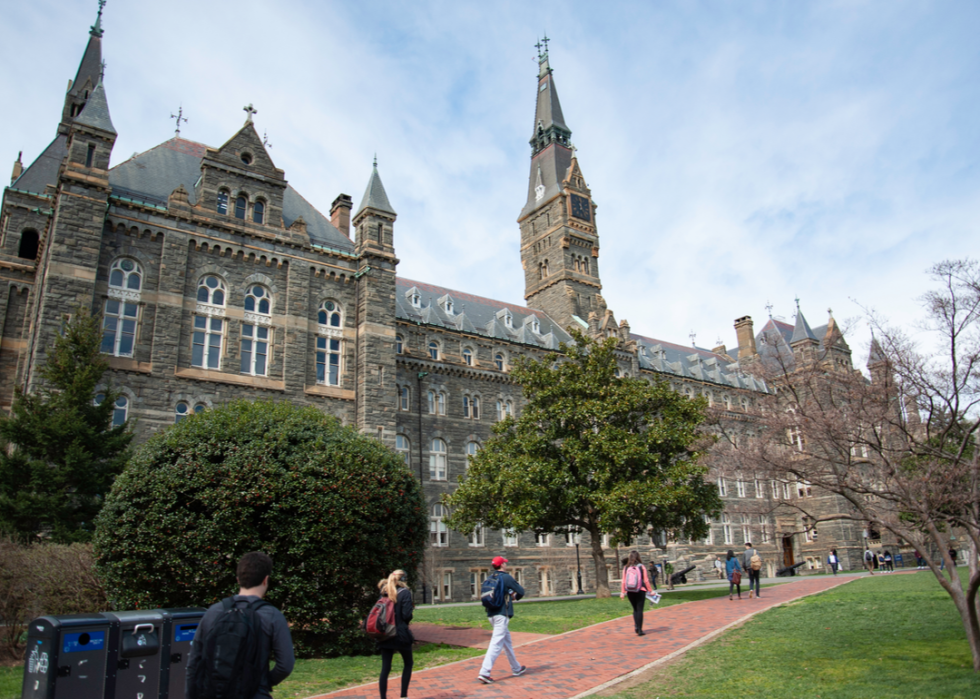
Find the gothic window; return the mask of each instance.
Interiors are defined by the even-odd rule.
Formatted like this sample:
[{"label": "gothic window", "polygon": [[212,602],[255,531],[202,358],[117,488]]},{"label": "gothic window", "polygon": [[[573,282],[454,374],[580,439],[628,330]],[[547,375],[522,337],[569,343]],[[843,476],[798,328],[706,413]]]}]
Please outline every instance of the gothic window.
[{"label": "gothic window", "polygon": [[106,300],[103,322],[103,335],[101,347],[101,352],[121,357],[133,357],[139,307],[137,303],[126,302],[110,298]]},{"label": "gothic window", "polygon": [[399,434],[396,437],[396,443],[395,448],[397,453],[401,454],[407,466],[410,464],[410,449],[411,447],[410,442],[406,436]]},{"label": "gothic window", "polygon": [[[117,398],[114,405],[111,421],[112,427],[118,427],[124,425],[128,417],[129,401],[125,394]],[[105,399],[105,394],[100,393],[95,396],[95,404],[100,405]]]},{"label": "gothic window", "polygon": [[39,243],[39,236],[38,232],[32,229],[27,229],[22,232],[19,244],[18,253],[18,257],[24,259],[36,259],[38,253]]},{"label": "gothic window", "polygon": [[266,376],[269,345],[270,345],[270,329],[264,326],[242,323],[242,329],[240,363],[240,373],[256,376]]},{"label": "gothic window", "polygon": [[583,258],[582,263],[582,272],[586,275],[590,275],[590,267],[589,262],[587,258]]},{"label": "gothic window", "polygon": [[429,460],[429,465],[430,479],[441,481],[447,480],[447,453],[445,441],[436,438],[431,441]]},{"label": "gothic window", "polygon": [[207,275],[200,281],[197,293],[197,302],[215,306],[225,306],[225,284],[221,279],[213,275]]},{"label": "gothic window", "polygon": [[767,521],[767,517],[764,515],[759,515],[759,521],[762,539],[762,543],[769,543],[771,538],[770,533],[770,528]]},{"label": "gothic window", "polygon": [[434,341],[430,341],[428,345],[428,349],[431,360],[438,360],[440,355],[440,347],[438,342]]},{"label": "gothic window", "polygon": [[400,409],[403,411],[408,411],[410,408],[410,389],[407,387],[402,387],[400,390]]},{"label": "gothic window", "polygon": [[439,392],[436,397],[437,403],[437,411],[439,415],[446,415],[446,394],[443,392]]},{"label": "gothic window", "polygon": [[198,315],[194,317],[194,330],[192,336],[192,366],[210,369],[219,369],[223,338],[224,322],[223,318]]},{"label": "gothic window", "polygon": [[110,269],[109,282],[109,286],[115,288],[139,291],[141,288],[141,280],[142,274],[139,265],[129,258],[120,258],[113,263]]},{"label": "gothic window", "polygon": [[765,488],[763,481],[759,479],[755,479],[755,496],[758,500],[764,498],[765,494],[764,492]]},{"label": "gothic window", "polygon": [[253,207],[253,222],[258,224],[262,224],[264,220],[264,210],[265,206],[263,201],[259,200],[260,201],[256,201]]},{"label": "gothic window", "polygon": [[438,547],[443,547],[448,546],[448,530],[443,520],[444,516],[446,515],[445,508],[442,504],[437,503],[432,507],[430,519],[430,545]]},{"label": "gothic window", "polygon": [[227,190],[219,190],[217,197],[217,204],[216,209],[218,214],[227,214],[228,210],[229,194]]},{"label": "gothic window", "polygon": [[438,599],[444,602],[452,601],[452,572],[447,570],[441,571],[441,586],[437,577],[437,583],[433,589],[433,595],[434,599]]},{"label": "gothic window", "polygon": [[477,396],[471,396],[471,413],[473,419],[480,419],[480,398]]},{"label": "gothic window", "polygon": [[244,310],[248,312],[261,314],[266,316],[271,315],[271,294],[263,287],[259,285],[253,285],[247,289],[245,299]]},{"label": "gothic window", "polygon": [[[325,300],[320,305],[318,312],[318,324],[329,327],[338,328],[342,328],[342,310],[340,304],[332,300]],[[399,346],[397,351],[400,355],[402,351],[400,346],[402,341],[401,336],[397,336],[397,341]]]},{"label": "gothic window", "polygon": [[467,443],[466,450],[467,456],[472,457],[476,455],[479,449],[479,443],[471,441]]},{"label": "gothic window", "polygon": [[246,217],[247,204],[247,200],[245,196],[240,196],[236,198],[235,207],[235,217],[244,221]]},{"label": "gothic window", "polygon": [[465,395],[462,397],[463,407],[463,417],[468,419],[471,415],[471,410],[470,397]]},{"label": "gothic window", "polygon": [[469,348],[465,348],[462,353],[463,358],[464,362],[467,366],[473,366],[473,351]]},{"label": "gothic window", "polygon": [[499,352],[494,354],[494,363],[498,371],[504,371],[505,365],[505,358],[503,354]]},{"label": "gothic window", "polygon": [[175,423],[178,423],[188,416],[190,413],[190,408],[187,402],[181,401],[176,404],[175,409]]},{"label": "gothic window", "polygon": [[[317,383],[322,385],[335,386],[340,386],[340,374],[341,364],[340,360],[341,350],[341,341],[337,339],[317,336],[316,341],[316,359]],[[405,396],[402,402],[406,405],[403,409],[407,410],[407,389],[403,389]]]},{"label": "gothic window", "polygon": [[435,391],[429,390],[427,393],[427,398],[428,414],[436,414],[436,396]]},{"label": "gothic window", "polygon": [[542,262],[542,273],[544,278],[548,277],[550,273],[549,268],[549,262],[547,259]]},{"label": "gothic window", "polygon": [[724,542],[727,546],[733,544],[733,533],[729,515],[725,513],[722,514],[722,519],[724,538]]},{"label": "gothic window", "polygon": [[496,402],[497,420],[499,421],[504,419],[504,404],[502,400],[497,400]]},{"label": "gothic window", "polygon": [[197,403],[194,407],[194,413],[197,414],[201,413],[207,410],[207,405],[203,403]]},{"label": "gothic window", "polygon": [[403,354],[404,350],[404,339],[402,335],[396,335],[396,341],[395,346],[396,350],[396,354]]}]

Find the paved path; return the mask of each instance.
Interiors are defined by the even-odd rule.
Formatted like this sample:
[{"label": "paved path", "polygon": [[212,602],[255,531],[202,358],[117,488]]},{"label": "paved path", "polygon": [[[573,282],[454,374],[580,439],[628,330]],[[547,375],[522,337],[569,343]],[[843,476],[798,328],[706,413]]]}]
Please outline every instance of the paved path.
[{"label": "paved path", "polygon": [[[437,643],[483,649],[488,648],[492,633],[488,624],[481,627],[474,627],[443,626],[432,624],[412,623],[411,628],[417,641]],[[553,637],[552,635],[521,632],[512,632],[512,642],[515,647],[524,645],[528,643]]]},{"label": "paved path", "polygon": [[[741,601],[729,601],[726,596],[646,611],[644,624],[645,636],[637,637],[633,630],[632,617],[628,616],[527,643],[517,652],[518,660],[529,668],[524,677],[512,678],[505,657],[499,657],[494,669],[495,683],[483,686],[476,678],[483,658],[473,658],[414,673],[410,690],[411,699],[564,699],[577,696],[683,649],[757,613],[789,601],[827,590],[855,579],[850,576],[818,576],[764,589],[761,599],[748,600],[745,592]],[[310,699],[378,699],[377,683],[373,683],[318,696]],[[389,678],[389,697],[397,696],[398,683]]]}]

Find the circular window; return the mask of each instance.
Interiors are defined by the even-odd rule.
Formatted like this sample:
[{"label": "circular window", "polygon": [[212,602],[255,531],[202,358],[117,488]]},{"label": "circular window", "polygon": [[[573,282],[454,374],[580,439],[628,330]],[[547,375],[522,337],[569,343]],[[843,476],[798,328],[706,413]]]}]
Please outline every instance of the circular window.
[{"label": "circular window", "polygon": [[218,282],[217,278],[213,277],[206,277],[205,283],[208,287],[213,289],[218,286]]},{"label": "circular window", "polygon": [[252,163],[252,155],[246,152],[241,155],[241,159],[244,164],[249,165]]},{"label": "circular window", "polygon": [[120,263],[121,268],[126,271],[130,271],[134,269],[134,264],[131,260],[127,259],[123,259]]},{"label": "circular window", "polygon": [[256,297],[261,298],[264,294],[264,289],[259,286],[255,286],[250,289],[250,293]]}]

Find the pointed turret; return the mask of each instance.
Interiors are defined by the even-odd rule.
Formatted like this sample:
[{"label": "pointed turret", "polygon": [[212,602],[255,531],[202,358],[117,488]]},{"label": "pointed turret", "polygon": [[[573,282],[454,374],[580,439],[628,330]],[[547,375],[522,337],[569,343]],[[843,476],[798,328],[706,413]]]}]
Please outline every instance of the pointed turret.
[{"label": "pointed turret", "polygon": [[534,124],[530,143],[532,147],[532,157],[552,143],[559,143],[568,146],[571,135],[571,131],[565,123],[547,51],[539,56],[538,91]]},{"label": "pointed turret", "polygon": [[88,42],[74,80],[69,83],[64,105],[61,122],[63,127],[67,127],[69,121],[81,113],[95,88],[101,80],[102,66],[102,48],[101,44],[103,33],[101,22],[102,9],[105,3],[100,0],[97,18],[95,23],[91,28]]},{"label": "pointed turret", "polygon": [[372,173],[358,209],[355,219],[366,209],[370,208],[387,214],[396,215],[390,204],[379,174],[377,166],[377,159],[375,156]]},{"label": "pointed turret", "polygon": [[818,342],[817,338],[808,324],[799,307],[799,299],[797,299],[797,305],[796,322],[790,343],[791,345],[801,341],[807,341]]},{"label": "pointed turret", "polygon": [[112,134],[117,134],[112,123],[104,87],[100,79],[80,114],[74,119],[75,123],[102,130]]},{"label": "pointed turret", "polygon": [[872,332],[872,336],[867,366],[870,368],[888,361],[883,350],[880,344]]}]

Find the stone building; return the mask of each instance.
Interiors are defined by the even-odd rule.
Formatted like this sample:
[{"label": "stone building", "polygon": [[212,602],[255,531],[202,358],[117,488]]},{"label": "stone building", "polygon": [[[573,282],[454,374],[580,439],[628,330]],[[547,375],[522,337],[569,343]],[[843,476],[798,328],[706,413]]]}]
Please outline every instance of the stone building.
[{"label": "stone building", "polygon": [[[449,491],[498,418],[521,409],[521,394],[507,373],[516,356],[555,352],[573,326],[599,337],[618,337],[622,373],[667,382],[684,395],[703,395],[731,420],[751,421],[754,402],[768,387],[742,368],[757,353],[751,318],[737,320],[738,349],[687,347],[635,333],[608,308],[602,296],[597,208],[571,142],[546,52],[540,56],[527,198],[518,218],[527,305],[512,304],[397,276],[395,214],[375,165],[357,209],[349,195],[339,193],[325,214],[291,187],[258,136],[249,105],[244,125],[216,148],[176,136],[109,168],[117,133],[101,71],[101,18],[93,27],[60,116],[38,114],[57,125],[52,143],[25,169],[19,156],[0,208],[0,405],[9,410],[15,387],[35,388],[38,368],[66,318],[79,307],[103,318],[103,348],[112,367],[106,380],[123,390],[114,419],[137,418],[137,440],[197,412],[236,398],[286,400],[319,408],[398,450],[423,482],[430,509],[431,545],[423,577],[436,601],[472,598],[493,556],[503,550],[531,594],[564,594],[577,590],[576,535],[479,531],[468,537],[444,528],[439,498]],[[744,522],[739,501],[758,498],[758,484],[720,482],[727,509],[706,542],[668,542],[656,534],[633,543],[645,554],[699,566],[697,575],[710,570],[713,556],[750,538],[761,543],[770,570],[805,558],[824,559],[832,538],[855,539],[853,530],[804,541],[800,521],[763,514]],[[777,501],[801,495],[787,483],[768,493]],[[580,567],[586,589],[593,587],[590,561]],[[609,565],[615,571],[619,551],[610,548]],[[839,361],[851,362],[843,344]]]}]

